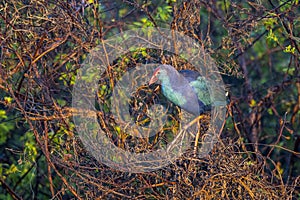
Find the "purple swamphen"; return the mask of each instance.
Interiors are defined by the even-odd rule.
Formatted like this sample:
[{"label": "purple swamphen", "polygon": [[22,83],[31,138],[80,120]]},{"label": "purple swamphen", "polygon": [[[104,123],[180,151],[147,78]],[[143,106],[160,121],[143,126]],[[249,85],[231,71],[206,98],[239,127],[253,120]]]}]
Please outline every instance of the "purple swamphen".
[{"label": "purple swamphen", "polygon": [[211,100],[209,92],[207,85],[206,79],[202,76],[196,71],[188,70],[184,70],[178,71],[170,65],[160,65],[155,69],[151,78],[149,84],[157,83],[161,85],[163,95],[169,100],[186,111],[197,116],[211,109]]}]

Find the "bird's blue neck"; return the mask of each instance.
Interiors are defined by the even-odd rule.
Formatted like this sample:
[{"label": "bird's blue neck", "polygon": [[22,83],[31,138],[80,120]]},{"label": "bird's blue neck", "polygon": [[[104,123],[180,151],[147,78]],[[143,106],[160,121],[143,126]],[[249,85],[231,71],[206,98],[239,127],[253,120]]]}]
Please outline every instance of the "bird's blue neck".
[{"label": "bird's blue neck", "polygon": [[168,78],[167,77],[162,81],[161,85],[162,89],[162,92],[164,95],[165,96],[175,104],[180,106],[186,103],[186,100],[184,96],[178,91],[174,90]]}]

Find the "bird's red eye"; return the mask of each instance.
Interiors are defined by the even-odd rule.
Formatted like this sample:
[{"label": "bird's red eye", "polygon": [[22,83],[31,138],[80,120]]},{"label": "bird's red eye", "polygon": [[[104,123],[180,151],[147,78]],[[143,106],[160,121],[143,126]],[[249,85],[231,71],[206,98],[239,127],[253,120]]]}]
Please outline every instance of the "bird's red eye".
[{"label": "bird's red eye", "polygon": [[160,68],[157,68],[154,72],[153,74],[158,75],[160,72]]}]

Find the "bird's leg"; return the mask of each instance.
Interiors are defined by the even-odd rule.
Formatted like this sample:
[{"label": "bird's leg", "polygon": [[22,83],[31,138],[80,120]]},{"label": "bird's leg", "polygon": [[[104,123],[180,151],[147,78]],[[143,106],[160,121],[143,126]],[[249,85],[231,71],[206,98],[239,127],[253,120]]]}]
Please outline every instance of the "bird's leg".
[{"label": "bird's leg", "polygon": [[188,131],[191,136],[196,138],[195,139],[194,142],[194,147],[193,152],[195,157],[197,153],[198,143],[199,139],[201,134],[200,135],[201,131],[200,133],[201,127],[200,120],[206,117],[204,116],[206,115],[199,115],[185,126],[184,125],[183,129],[186,130],[190,127],[196,124],[194,123],[198,123],[197,124],[198,129],[197,130],[196,128],[197,132],[195,137],[195,133]]},{"label": "bird's leg", "polygon": [[196,137],[194,135],[194,134],[189,132],[193,138],[194,136],[195,138],[194,143],[194,150],[193,152],[196,157],[197,150],[198,144],[198,142],[200,137],[200,133],[201,127],[200,120],[204,118],[206,116],[204,115],[200,115],[198,116],[185,126],[184,129],[186,129],[192,126],[197,122],[197,127],[199,128],[195,130],[197,130]]},{"label": "bird's leg", "polygon": [[198,144],[199,139],[200,135],[201,126],[200,121],[200,118],[199,118],[201,115],[198,117],[196,118],[199,119],[198,121],[197,119],[197,126],[198,128],[196,136],[194,143],[194,151],[193,154],[194,152],[194,157],[196,157]]},{"label": "bird's leg", "polygon": [[[173,146],[177,143],[176,142],[180,140],[180,145],[177,149],[177,151],[180,151],[181,153],[181,146],[183,146],[183,143],[186,142],[184,138],[186,138],[185,135],[187,132],[193,137],[195,137],[195,135],[189,131],[187,130],[197,122],[200,127],[200,120],[204,118],[206,116],[204,115],[200,115],[184,126],[180,129],[180,131],[173,140],[172,142],[167,149],[167,152],[170,152],[176,150],[176,146]],[[197,131],[194,148],[195,149],[197,150],[197,147],[198,141],[200,137],[200,128],[199,131]]]},{"label": "bird's leg", "polygon": [[[197,122],[199,122],[199,120],[204,118],[206,116],[202,115],[200,115],[198,116],[182,128],[186,130]],[[193,133],[190,133],[192,137],[195,137]]]}]

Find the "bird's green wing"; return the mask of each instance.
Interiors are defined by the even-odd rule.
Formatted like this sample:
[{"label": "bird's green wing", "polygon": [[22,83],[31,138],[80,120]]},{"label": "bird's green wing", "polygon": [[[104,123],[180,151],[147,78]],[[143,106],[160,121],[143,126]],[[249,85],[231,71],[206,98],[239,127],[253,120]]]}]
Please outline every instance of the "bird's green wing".
[{"label": "bird's green wing", "polygon": [[211,99],[207,84],[207,82],[204,77],[200,76],[195,80],[190,82],[190,86],[192,86],[196,93],[199,99],[207,106],[211,105]]}]

